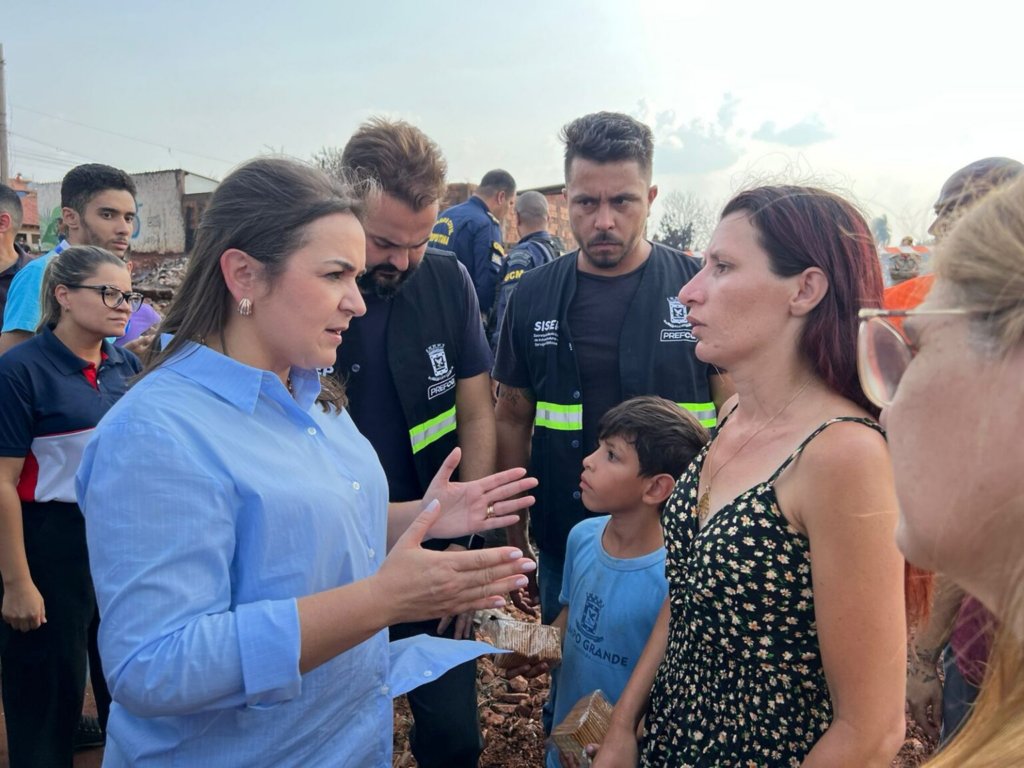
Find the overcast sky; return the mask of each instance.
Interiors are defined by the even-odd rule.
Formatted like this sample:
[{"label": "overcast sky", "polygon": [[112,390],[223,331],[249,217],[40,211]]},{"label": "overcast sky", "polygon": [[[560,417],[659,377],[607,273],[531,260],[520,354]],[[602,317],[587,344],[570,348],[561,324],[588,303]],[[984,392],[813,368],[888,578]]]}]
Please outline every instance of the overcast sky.
[{"label": "overcast sky", "polygon": [[648,122],[656,132],[655,181],[664,192],[690,189],[717,205],[754,178],[820,179],[850,194],[872,215],[889,213],[895,240],[907,233],[922,235],[935,194],[948,174],[972,160],[996,154],[1024,160],[1024,81],[1018,47],[1024,13],[1016,3],[975,0],[950,13],[934,2],[772,3],[627,0],[476,2],[389,2],[333,3],[212,0],[139,1],[5,0],[0,15],[0,42],[4,43],[12,170],[40,181],[57,180],[76,163],[94,160],[137,172],[179,167],[220,178],[235,164],[261,152],[278,151],[306,159],[322,145],[341,145],[361,121],[374,114],[401,116],[417,124],[441,145],[450,163],[450,181],[475,181],[493,166],[509,169],[523,188],[562,181],[559,127],[574,117],[597,110],[625,111]]}]

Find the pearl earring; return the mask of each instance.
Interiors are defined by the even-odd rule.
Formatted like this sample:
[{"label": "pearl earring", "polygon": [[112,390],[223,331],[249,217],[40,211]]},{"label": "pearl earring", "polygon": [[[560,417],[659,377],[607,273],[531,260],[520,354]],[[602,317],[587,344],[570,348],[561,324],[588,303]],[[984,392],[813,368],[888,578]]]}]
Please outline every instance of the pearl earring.
[{"label": "pearl earring", "polygon": [[247,298],[243,298],[238,305],[238,313],[243,316],[248,316],[252,314],[253,306],[252,301]]}]

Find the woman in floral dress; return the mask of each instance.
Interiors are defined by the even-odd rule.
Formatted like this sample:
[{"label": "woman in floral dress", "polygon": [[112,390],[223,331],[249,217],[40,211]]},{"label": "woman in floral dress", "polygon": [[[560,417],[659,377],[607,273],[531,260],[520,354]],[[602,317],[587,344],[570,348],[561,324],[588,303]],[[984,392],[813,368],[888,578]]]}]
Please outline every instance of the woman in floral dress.
[{"label": "woman in floral dress", "polygon": [[[594,766],[734,767],[779,766],[874,768],[888,766],[903,741],[906,634],[902,560],[893,540],[897,511],[886,443],[858,383],[856,365],[857,310],[882,304],[882,278],[867,223],[849,203],[830,193],[802,187],[763,187],[739,194],[727,205],[709,246],[704,267],[680,292],[702,359],[730,373],[737,393],[725,406],[716,436],[681,477],[663,515],[670,593],[648,645],[619,704]],[[638,744],[636,728],[647,714]]]}]

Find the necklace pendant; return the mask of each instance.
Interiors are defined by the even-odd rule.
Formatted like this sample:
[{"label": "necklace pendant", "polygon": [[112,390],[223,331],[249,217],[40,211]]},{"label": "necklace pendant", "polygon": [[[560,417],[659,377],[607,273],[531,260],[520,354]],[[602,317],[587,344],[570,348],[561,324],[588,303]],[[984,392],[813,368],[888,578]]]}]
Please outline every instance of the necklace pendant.
[{"label": "necklace pendant", "polygon": [[710,489],[706,488],[704,492],[700,497],[698,502],[697,511],[699,521],[703,521],[708,515],[710,511]]}]

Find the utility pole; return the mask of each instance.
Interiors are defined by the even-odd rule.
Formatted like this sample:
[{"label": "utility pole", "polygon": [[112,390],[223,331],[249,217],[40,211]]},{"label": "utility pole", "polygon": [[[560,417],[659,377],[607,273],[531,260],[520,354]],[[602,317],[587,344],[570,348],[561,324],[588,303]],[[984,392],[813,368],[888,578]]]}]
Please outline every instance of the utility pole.
[{"label": "utility pole", "polygon": [[3,53],[3,44],[0,42],[0,183],[7,185],[9,181],[9,167],[7,121],[5,85],[5,65]]}]

